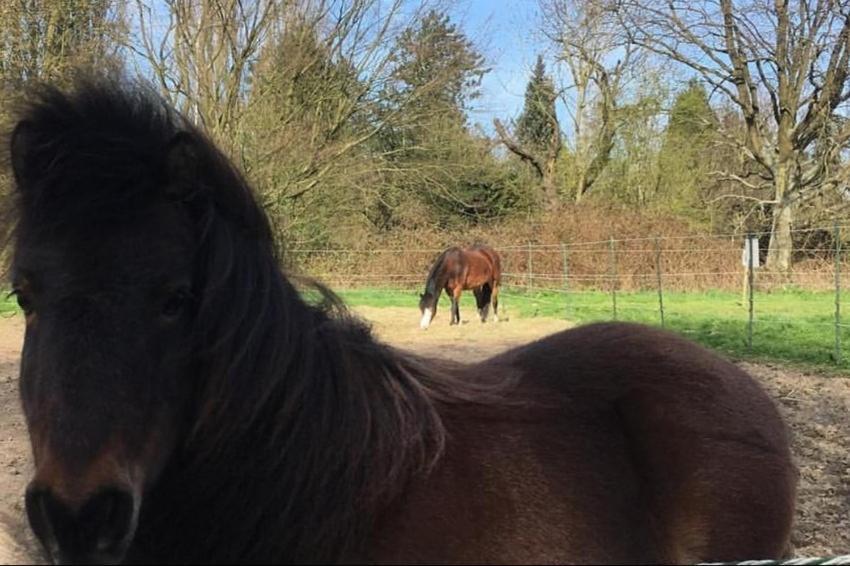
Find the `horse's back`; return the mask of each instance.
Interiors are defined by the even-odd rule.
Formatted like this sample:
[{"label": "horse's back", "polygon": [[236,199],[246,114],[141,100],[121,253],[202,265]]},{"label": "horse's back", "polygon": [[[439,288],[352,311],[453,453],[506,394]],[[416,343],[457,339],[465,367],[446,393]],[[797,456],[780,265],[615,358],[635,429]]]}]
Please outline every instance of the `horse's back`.
[{"label": "horse's back", "polygon": [[[622,429],[634,473],[642,480],[641,495],[662,556],[677,562],[702,559],[726,560],[780,556],[787,545],[793,514],[797,475],[793,464],[785,425],[773,402],[754,380],[738,367],[702,347],[670,333],[640,325],[604,323],[566,331],[485,362],[483,370],[509,366],[523,375],[521,389],[533,405],[537,399],[550,407],[559,404],[573,412],[577,403],[587,406],[591,418],[576,412],[575,426],[617,425]],[[563,431],[575,435],[581,428]]]},{"label": "horse's back", "polygon": [[491,248],[479,245],[464,250],[463,258],[464,262],[464,279],[463,284],[464,288],[475,288],[487,284],[491,284],[498,281],[500,277],[500,264],[497,253]]},{"label": "horse's back", "polygon": [[492,263],[496,264],[500,263],[500,257],[498,253],[495,249],[490,246],[483,244],[476,244],[468,249],[486,256]]},{"label": "horse's back", "polygon": [[679,337],[638,325],[609,324],[588,326],[560,333],[466,369],[468,380],[512,383],[502,405],[446,405],[442,411],[450,439],[442,462],[425,483],[414,486],[380,531],[376,557],[392,561],[461,562],[580,562],[593,563],[682,562],[777,557],[786,549],[791,524],[796,478],[784,426],[770,399],[751,378],[732,364]]}]

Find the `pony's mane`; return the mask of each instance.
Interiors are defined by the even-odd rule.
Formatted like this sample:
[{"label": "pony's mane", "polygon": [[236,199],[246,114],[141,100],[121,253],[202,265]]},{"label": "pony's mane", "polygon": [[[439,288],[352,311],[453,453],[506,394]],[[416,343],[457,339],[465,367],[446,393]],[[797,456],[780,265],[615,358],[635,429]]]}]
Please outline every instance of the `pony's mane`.
[{"label": "pony's mane", "polygon": [[[195,412],[187,426],[187,441],[162,481],[162,492],[181,495],[189,490],[214,506],[220,521],[232,516],[241,526],[227,530],[227,537],[217,537],[213,527],[204,536],[215,559],[287,556],[292,560],[332,560],[357,549],[376,507],[392,499],[412,477],[428,472],[441,455],[446,435],[437,407],[442,403],[488,403],[504,398],[502,385],[467,384],[450,377],[451,373],[375,342],[366,326],[349,316],[333,293],[313,282],[325,300],[324,307],[308,304],[281,271],[269,223],[246,181],[219,150],[149,88],[120,81],[91,79],[79,82],[69,94],[51,87],[38,90],[20,116],[37,138],[29,162],[39,181],[18,189],[17,215],[35,214],[48,225],[70,222],[120,221],[127,210],[162,198],[162,184],[166,182],[167,147],[175,136],[186,131],[197,140],[200,162],[198,188],[183,203],[191,208],[199,241],[195,270],[198,301],[193,342],[199,380]],[[179,544],[164,537],[158,544]],[[173,513],[192,513],[190,507]]]}]

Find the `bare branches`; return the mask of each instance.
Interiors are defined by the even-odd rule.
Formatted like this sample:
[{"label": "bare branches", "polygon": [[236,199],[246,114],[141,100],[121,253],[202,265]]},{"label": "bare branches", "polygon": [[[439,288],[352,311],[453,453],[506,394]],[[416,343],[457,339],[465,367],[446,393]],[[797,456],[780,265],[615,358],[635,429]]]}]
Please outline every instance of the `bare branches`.
[{"label": "bare branches", "polygon": [[523,147],[513,136],[509,134],[500,120],[494,119],[494,126],[501,142],[512,152],[523,160],[533,166],[539,177],[542,179],[545,173],[545,159],[541,156],[536,154],[532,149]]},{"label": "bare branches", "polygon": [[[626,0],[614,10],[623,27],[635,42],[696,72],[735,105],[745,120],[743,136],[734,136],[742,151],[769,173],[774,193],[772,207],[775,229],[784,232],[772,239],[769,261],[784,272],[790,265],[790,232],[795,204],[806,198],[804,193],[827,181],[829,168],[824,166],[823,155],[837,155],[835,148],[847,148],[848,138],[834,135],[837,108],[850,98],[850,17],[839,0],[804,0],[794,3],[780,1],[752,0],[745,4],[733,4],[732,0],[715,0],[697,3],[675,0],[661,4],[647,0]],[[761,99],[769,100],[769,112],[761,108]],[[745,179],[734,179],[746,187]]]},{"label": "bare branches", "polygon": [[0,3],[0,87],[18,87],[30,80],[62,81],[79,68],[110,68],[118,60],[118,45],[123,36],[124,28],[122,5],[114,0],[32,0]]},{"label": "bare branches", "polygon": [[565,91],[573,100],[563,97],[567,104],[571,103],[572,131],[568,138],[571,144],[573,190],[576,200],[580,200],[590,189],[609,162],[617,129],[617,106],[632,72],[639,67],[643,56],[630,39],[619,27],[607,1],[577,2],[573,0],[540,0],[544,33],[558,48],[557,60],[569,68],[571,84]]},{"label": "bare branches", "polygon": [[[166,13],[157,13],[155,5],[147,0],[136,0],[136,15],[139,31],[128,46],[142,56],[161,88],[183,111],[196,120],[221,141],[229,141],[239,121],[239,114],[244,108],[246,87],[250,66],[254,63],[282,3],[277,0],[208,0],[204,2],[189,0],[169,0],[165,5]],[[165,28],[160,27],[163,21],[167,21]]]}]

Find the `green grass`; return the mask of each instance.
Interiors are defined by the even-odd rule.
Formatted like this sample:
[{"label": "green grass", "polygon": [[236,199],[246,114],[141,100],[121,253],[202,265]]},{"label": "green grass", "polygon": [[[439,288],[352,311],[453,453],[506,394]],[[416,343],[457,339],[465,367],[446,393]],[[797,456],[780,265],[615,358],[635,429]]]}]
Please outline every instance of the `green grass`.
[{"label": "green grass", "polygon": [[[800,291],[756,294],[755,301],[752,352],[747,347],[748,314],[739,293],[719,292],[668,292],[663,295],[666,327],[737,359],[769,360],[844,372],[850,369],[850,304],[845,309],[847,326],[840,328],[843,351],[841,364],[836,364],[834,356],[835,338],[834,313],[834,294]],[[502,292],[500,306],[508,316],[564,318],[579,323],[612,319],[612,298],[609,292],[589,292],[571,293],[507,290]],[[419,292],[368,288],[338,290],[339,295],[351,306],[394,307],[416,307]],[[658,295],[655,291],[617,294],[617,319],[659,325]],[[476,307],[471,293],[464,293],[460,309],[468,313]],[[440,309],[448,309],[449,301],[445,295],[441,298]]]},{"label": "green grass", "polygon": [[[842,305],[845,315],[841,335],[843,351],[841,364],[835,364],[834,294],[786,290],[785,292],[756,294],[752,352],[747,349],[747,309],[741,305],[741,294],[722,292],[685,293],[669,292],[664,294],[665,318],[666,326],[705,345],[738,359],[769,360],[846,373],[850,372],[850,305]],[[579,323],[612,319],[612,299],[610,293],[585,291],[579,293],[535,292],[508,289],[502,291],[500,306],[503,316],[524,318],[535,317],[563,318]],[[417,307],[419,289],[407,291],[377,288],[337,289],[338,293],[350,306],[394,307]],[[660,325],[657,292],[637,292],[617,294],[618,319]],[[10,316],[18,310],[14,297],[8,297],[6,292],[0,292],[0,316]],[[465,292],[460,307],[469,317],[475,308],[473,293]],[[449,307],[449,299],[443,294],[439,308],[445,313]]]},{"label": "green grass", "polygon": [[19,310],[15,298],[9,295],[9,292],[4,290],[0,286],[0,316],[10,316],[14,314]]}]

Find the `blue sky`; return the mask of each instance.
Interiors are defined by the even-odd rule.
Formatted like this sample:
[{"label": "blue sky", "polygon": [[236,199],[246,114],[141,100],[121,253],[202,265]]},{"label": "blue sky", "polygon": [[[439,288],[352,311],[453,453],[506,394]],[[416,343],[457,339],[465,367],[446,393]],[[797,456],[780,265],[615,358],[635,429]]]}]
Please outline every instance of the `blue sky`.
[{"label": "blue sky", "polygon": [[547,46],[537,34],[537,2],[533,0],[461,0],[449,3],[449,12],[454,22],[460,25],[468,36],[481,50],[491,70],[484,78],[480,97],[474,103],[470,118],[473,123],[479,123],[488,131],[492,130],[492,119],[496,117],[507,119],[515,116],[521,111],[526,84],[538,53],[546,51]]}]

